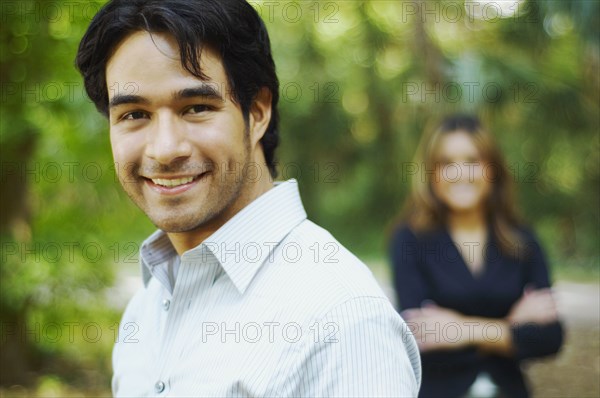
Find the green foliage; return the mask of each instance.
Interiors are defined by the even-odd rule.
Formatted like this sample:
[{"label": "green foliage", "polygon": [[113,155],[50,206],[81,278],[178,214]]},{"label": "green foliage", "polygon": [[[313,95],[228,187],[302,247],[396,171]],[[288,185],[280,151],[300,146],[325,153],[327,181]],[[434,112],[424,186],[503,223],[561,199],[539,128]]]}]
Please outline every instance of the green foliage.
[{"label": "green foliage", "polygon": [[[115,284],[115,273],[123,258],[121,249],[130,241],[137,241],[151,230],[150,224],[139,214],[131,216],[136,211],[119,188],[114,175],[106,121],[96,113],[92,104],[85,96],[81,79],[73,65],[78,43],[89,22],[84,13],[93,14],[93,3],[22,1],[2,4],[2,94],[1,127],[2,195],[0,306],[2,370],[2,384],[34,382],[36,374],[55,374],[75,385],[106,389],[110,378],[110,352],[114,339],[111,335],[122,310],[106,304],[110,300],[106,288]],[[97,329],[102,335],[97,339]]]},{"label": "green foliage", "polygon": [[[456,1],[416,3],[412,2],[373,1],[369,2],[336,2],[329,12],[335,11],[336,23],[326,24],[323,17],[317,23],[313,6],[303,6],[304,17],[297,23],[281,9],[271,12],[263,5],[263,17],[272,13],[275,17],[269,28],[273,33],[274,51],[282,83],[294,82],[306,89],[299,101],[291,101],[283,94],[282,117],[283,147],[280,156],[283,164],[292,163],[301,169],[300,183],[311,216],[330,229],[350,247],[368,257],[385,251],[386,233],[407,194],[410,176],[404,166],[412,160],[419,137],[439,116],[456,111],[478,113],[497,136],[513,172],[519,195],[519,203],[526,221],[535,226],[549,251],[553,263],[597,267],[599,210],[598,205],[599,160],[598,151],[598,94],[599,90],[597,36],[598,2],[523,2],[516,14],[501,18],[489,12],[487,18],[475,19],[463,9],[459,19],[455,17]],[[328,84],[336,88],[333,102],[315,98],[313,86],[323,87]],[[321,168],[315,179],[316,164]]]},{"label": "green foliage", "polygon": [[[523,2],[516,16],[476,19],[464,11],[457,20],[451,12],[457,1],[426,2],[430,13],[422,13],[425,2],[378,1],[282,2],[270,7],[260,1],[255,4],[269,28],[281,85],[281,121],[280,178],[298,178],[309,217],[327,228],[346,245],[363,256],[385,257],[386,233],[407,194],[410,177],[405,165],[412,160],[419,137],[439,116],[456,111],[478,112],[497,136],[515,176],[523,215],[537,228],[554,266],[579,268],[597,276],[600,172],[598,46],[598,1]],[[107,304],[110,298],[106,288],[115,284],[125,263],[135,259],[138,243],[154,229],[150,223],[125,197],[114,177],[106,124],[84,94],[82,82],[73,65],[78,43],[99,2],[25,1],[3,3],[0,33],[2,94],[0,137],[2,169],[2,256],[0,268],[0,320],[3,326],[2,350],[6,353],[10,344],[21,347],[22,363],[14,362],[13,382],[22,373],[55,374],[42,378],[44,388],[51,389],[66,383],[106,387],[110,373],[111,332],[121,310]],[[52,324],[60,325],[64,337],[70,322],[99,325],[103,338],[90,344],[91,336],[53,341]],[[34,333],[7,337],[6,327],[24,324]],[[63,14],[53,14],[53,6]]]}]

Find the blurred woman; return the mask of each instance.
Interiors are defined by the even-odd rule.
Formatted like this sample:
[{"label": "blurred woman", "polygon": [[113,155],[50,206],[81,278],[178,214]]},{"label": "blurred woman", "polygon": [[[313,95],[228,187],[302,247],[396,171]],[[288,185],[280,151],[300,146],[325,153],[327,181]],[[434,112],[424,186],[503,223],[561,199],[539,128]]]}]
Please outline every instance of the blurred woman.
[{"label": "blurred woman", "polygon": [[546,260],[535,236],[519,222],[515,212],[511,186],[512,177],[492,137],[475,117],[455,115],[445,119],[437,130],[422,140],[419,149],[419,159],[411,170],[418,172],[413,177],[412,191],[403,211],[403,218],[392,235],[391,252],[396,292],[403,316],[414,334],[422,354],[423,376],[420,397],[527,397],[529,393],[520,365],[523,360],[557,353],[562,343],[562,329],[551,290]]}]

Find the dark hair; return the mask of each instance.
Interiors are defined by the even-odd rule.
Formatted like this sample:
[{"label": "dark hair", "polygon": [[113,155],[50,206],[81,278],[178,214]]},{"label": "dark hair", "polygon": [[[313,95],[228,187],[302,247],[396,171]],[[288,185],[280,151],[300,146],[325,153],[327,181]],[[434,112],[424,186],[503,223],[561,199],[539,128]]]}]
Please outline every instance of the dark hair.
[{"label": "dark hair", "polygon": [[273,177],[276,176],[274,153],[279,141],[277,104],[279,97],[279,84],[271,51],[269,38],[265,25],[256,11],[245,0],[111,0],[96,14],[81,41],[76,58],[76,64],[83,77],[86,91],[101,114],[108,115],[108,92],[106,84],[106,65],[117,45],[134,32],[143,30],[154,33],[168,33],[175,38],[179,46],[182,67],[201,80],[206,78],[200,67],[200,51],[206,44],[220,55],[231,91],[232,99],[240,105],[244,118],[248,120],[250,105],[262,87],[268,88],[272,95],[272,113],[270,122],[261,142],[267,164]]},{"label": "dark hair", "polygon": [[[428,170],[433,170],[436,166],[435,158],[441,138],[448,134],[459,132],[467,133],[471,138],[483,157],[495,166],[492,181],[493,186],[491,194],[486,203],[486,216],[497,239],[501,252],[509,256],[515,256],[514,249],[522,240],[519,230],[521,223],[516,209],[511,175],[507,167],[499,147],[491,133],[483,127],[478,118],[474,116],[461,114],[453,114],[443,119],[436,129],[422,136],[416,155],[415,162]],[[402,211],[401,223],[407,223],[415,232],[422,232],[445,225],[447,218],[447,208],[435,195],[431,186],[431,179],[413,178],[411,191]]]}]

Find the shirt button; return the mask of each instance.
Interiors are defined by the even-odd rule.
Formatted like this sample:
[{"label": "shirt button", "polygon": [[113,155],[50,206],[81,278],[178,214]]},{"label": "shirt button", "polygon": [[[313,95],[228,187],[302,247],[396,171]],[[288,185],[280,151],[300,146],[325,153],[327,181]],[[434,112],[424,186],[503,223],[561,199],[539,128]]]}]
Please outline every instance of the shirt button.
[{"label": "shirt button", "polygon": [[159,382],[156,382],[155,387],[154,385],[155,391],[156,393],[160,393],[164,391],[165,387],[165,383],[161,381],[157,381]]},{"label": "shirt button", "polygon": [[166,311],[168,311],[170,306],[170,300],[166,299],[165,298],[162,302],[163,309]]}]

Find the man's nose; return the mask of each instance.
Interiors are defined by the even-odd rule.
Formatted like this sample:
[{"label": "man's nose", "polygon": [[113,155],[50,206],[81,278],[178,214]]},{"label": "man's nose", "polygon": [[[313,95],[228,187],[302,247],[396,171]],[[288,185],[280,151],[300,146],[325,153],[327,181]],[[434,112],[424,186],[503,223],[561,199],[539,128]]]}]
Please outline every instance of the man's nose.
[{"label": "man's nose", "polygon": [[146,156],[158,162],[158,163],[167,165],[191,156],[192,152],[192,146],[188,138],[187,130],[184,122],[180,120],[174,115],[159,115],[156,119],[151,131],[147,138],[146,151]]}]

